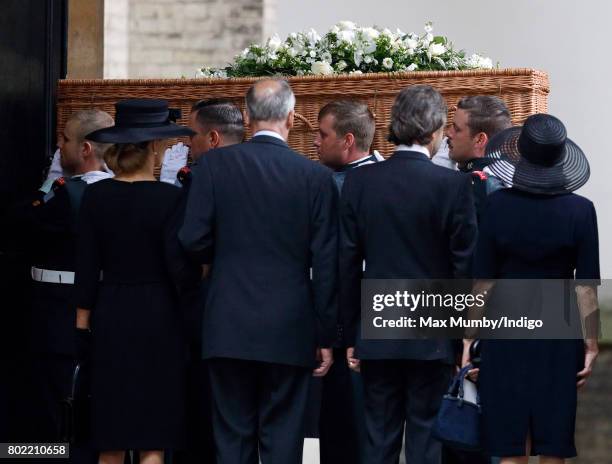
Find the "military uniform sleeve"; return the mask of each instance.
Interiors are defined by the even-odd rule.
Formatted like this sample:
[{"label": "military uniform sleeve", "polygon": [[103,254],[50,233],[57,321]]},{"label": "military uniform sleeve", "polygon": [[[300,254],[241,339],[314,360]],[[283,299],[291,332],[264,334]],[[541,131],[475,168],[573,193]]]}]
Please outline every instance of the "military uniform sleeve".
[{"label": "military uniform sleeve", "polygon": [[95,202],[90,194],[90,190],[86,190],[83,197],[79,214],[79,220],[77,228],[77,247],[76,266],[75,287],[77,306],[80,308],[93,310],[96,302],[101,270],[100,253],[100,244],[98,238],[94,219],[95,209]]},{"label": "military uniform sleeve", "polygon": [[202,157],[192,169],[192,178],[186,205],[184,221],[178,235],[183,248],[197,261],[201,263],[211,263],[213,255],[215,203],[213,182],[207,157]]},{"label": "military uniform sleeve", "polygon": [[360,305],[361,283],[363,271],[363,250],[358,228],[357,219],[353,203],[355,197],[353,177],[348,175],[342,191],[340,206],[339,276],[341,276],[339,290],[341,321],[344,328],[345,339],[347,346],[355,346],[358,325],[360,318]]},{"label": "military uniform sleeve", "polygon": [[337,207],[338,197],[337,188],[330,171],[321,174],[317,173],[317,177],[311,202],[311,241],[310,248],[312,271],[312,283],[315,309],[318,321],[319,333],[319,347],[331,347],[337,336],[337,284],[338,270],[337,266],[338,218]]}]

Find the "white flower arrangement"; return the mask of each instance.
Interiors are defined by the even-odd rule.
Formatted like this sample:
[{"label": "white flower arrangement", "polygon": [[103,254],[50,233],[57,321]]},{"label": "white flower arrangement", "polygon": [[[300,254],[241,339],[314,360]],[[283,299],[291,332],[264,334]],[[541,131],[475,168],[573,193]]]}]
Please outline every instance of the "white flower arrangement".
[{"label": "white flower arrangement", "polygon": [[406,33],[397,28],[395,32],[377,27],[361,27],[350,21],[341,21],[321,37],[314,29],[299,33],[291,33],[283,42],[277,34],[268,39],[264,45],[253,44],[236,56],[234,62],[222,70],[204,67],[197,70],[196,77],[234,77],[280,75],[294,76],[309,75],[329,75],[343,73],[354,75],[365,73],[428,70],[492,69],[494,64],[490,58],[476,54],[466,57],[464,50],[455,50],[446,37],[433,35],[432,22],[425,23],[424,34]]}]

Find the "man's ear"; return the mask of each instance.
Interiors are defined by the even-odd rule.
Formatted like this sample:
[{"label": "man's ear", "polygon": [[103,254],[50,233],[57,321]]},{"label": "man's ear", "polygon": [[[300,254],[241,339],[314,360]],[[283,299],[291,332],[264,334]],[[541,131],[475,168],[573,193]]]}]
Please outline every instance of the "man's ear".
[{"label": "man's ear", "polygon": [[83,159],[87,159],[93,155],[94,150],[92,145],[90,141],[84,140],[81,146],[81,154],[83,158]]},{"label": "man's ear", "polygon": [[350,149],[355,143],[355,139],[354,134],[353,134],[349,132],[344,137],[344,141],[345,149]]},{"label": "man's ear", "polygon": [[221,137],[220,133],[216,130],[215,131],[214,129],[209,132],[208,136],[210,139],[210,144],[211,148],[217,148],[221,143]]},{"label": "man's ear", "polygon": [[294,121],[295,113],[293,109],[292,111],[290,111],[287,117],[286,124],[287,129],[292,129],[294,125]]},{"label": "man's ear", "polygon": [[477,148],[480,148],[484,150],[489,140],[487,134],[483,132],[481,132],[477,134],[475,143]]}]

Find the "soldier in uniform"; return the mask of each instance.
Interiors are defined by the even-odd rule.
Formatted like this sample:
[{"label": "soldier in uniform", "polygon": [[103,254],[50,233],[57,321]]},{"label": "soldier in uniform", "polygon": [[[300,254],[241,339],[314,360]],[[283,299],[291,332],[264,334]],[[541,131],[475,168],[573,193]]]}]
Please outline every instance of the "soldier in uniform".
[{"label": "soldier in uniform", "polygon": [[[345,462],[360,463],[362,458],[361,446],[366,438],[363,411],[363,390],[360,374],[349,369],[351,361],[347,359],[342,325],[338,322],[338,335],[334,348],[334,358],[338,360],[331,367],[327,375],[322,378],[321,407],[319,422],[320,457],[321,464]],[[314,142],[321,162],[335,171],[333,176],[340,193],[347,172],[358,167],[378,162],[378,157],[369,152],[374,136],[375,128],[374,117],[366,104],[350,100],[342,100],[329,103],[320,110],[318,117],[319,129]]]},{"label": "soldier in uniform", "polygon": [[[24,237],[33,236],[39,238],[28,244],[33,265],[31,269],[32,283],[32,317],[30,337],[33,360],[33,381],[34,395],[32,399],[31,440],[41,442],[59,442],[62,434],[61,402],[70,395],[74,369],[79,358],[85,356],[88,334],[82,331],[75,332],[76,307],[73,292],[75,257],[76,226],[81,198],[88,184],[112,176],[104,170],[103,155],[108,145],[86,140],[85,135],[93,131],[113,125],[113,118],[101,110],[85,110],[74,113],[68,120],[58,142],[62,170],[71,177],[61,177],[55,180],[48,191],[40,190],[25,202],[13,210],[14,218],[21,229],[25,231]],[[77,446],[70,449],[71,462],[96,462],[96,456],[84,446]]]},{"label": "soldier in uniform", "polygon": [[[500,98],[493,96],[467,96],[458,101],[453,123],[447,133],[450,159],[456,162],[460,171],[471,174],[472,180],[477,221],[481,222],[487,196],[496,191],[505,187],[501,180],[492,175],[487,167],[493,160],[485,157],[486,146],[493,136],[512,125],[510,112],[505,104]],[[443,464],[488,464],[492,461],[482,453],[452,450],[445,447]]]},{"label": "soldier in uniform", "polygon": [[461,99],[458,103],[453,122],[447,133],[450,158],[456,162],[460,170],[467,173],[471,173],[473,182],[475,205],[479,223],[487,195],[504,187],[503,183],[492,175],[485,167],[493,161],[484,157],[487,144],[490,139],[499,132],[512,126],[510,111],[500,98],[493,96],[469,96]]},{"label": "soldier in uniform", "polygon": [[[205,364],[201,357],[203,307],[209,282],[204,279],[199,290],[182,295],[182,306],[190,348],[190,366],[188,374],[188,403],[187,446],[185,451],[176,453],[174,460],[176,464],[184,464],[214,462],[215,456],[212,432],[210,404],[210,387]],[[189,118],[189,127],[196,133],[190,137],[190,154],[194,162],[210,150],[242,142],[244,137],[244,122],[240,109],[230,101],[218,99],[198,101],[192,108]],[[191,186],[191,166],[185,166],[177,171],[177,184],[183,188],[185,201]],[[202,271],[207,274],[208,269]]]}]

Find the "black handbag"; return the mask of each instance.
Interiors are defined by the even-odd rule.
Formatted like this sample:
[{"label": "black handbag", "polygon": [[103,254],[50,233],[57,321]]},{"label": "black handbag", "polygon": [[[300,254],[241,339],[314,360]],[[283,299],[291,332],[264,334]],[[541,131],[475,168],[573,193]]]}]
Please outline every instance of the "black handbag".
[{"label": "black handbag", "polygon": [[465,392],[464,387],[466,373],[474,367],[468,364],[454,377],[447,393],[443,398],[432,432],[436,439],[453,448],[476,451],[481,449],[480,429],[481,415],[481,408],[478,394],[476,394],[476,402],[467,401],[464,396]]},{"label": "black handbag", "polygon": [[61,401],[61,409],[60,438],[62,442],[66,442],[72,444],[80,444],[85,442],[89,439],[90,407],[90,401],[89,376],[87,371],[86,364],[77,363],[73,371],[70,395]]}]

